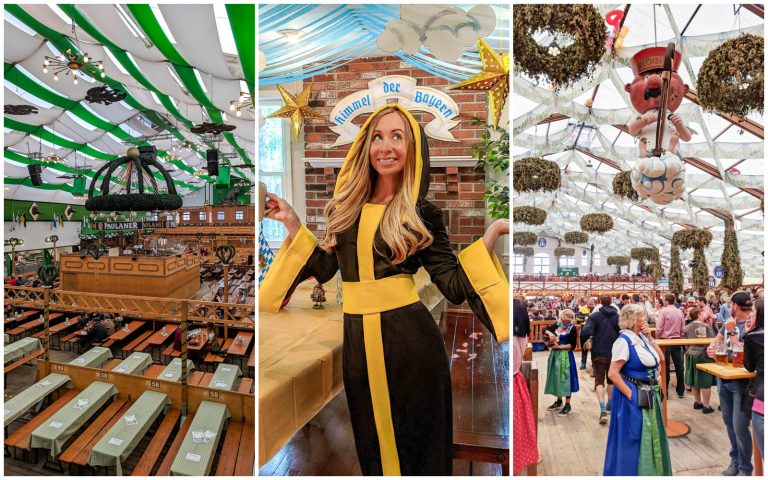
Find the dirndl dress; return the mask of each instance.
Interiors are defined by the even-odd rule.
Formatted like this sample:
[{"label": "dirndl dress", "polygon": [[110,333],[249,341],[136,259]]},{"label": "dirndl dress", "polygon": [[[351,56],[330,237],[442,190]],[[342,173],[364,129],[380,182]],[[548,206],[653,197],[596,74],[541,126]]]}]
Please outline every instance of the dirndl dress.
[{"label": "dirndl dress", "polygon": [[[557,397],[567,397],[579,391],[578,372],[574,355],[571,350],[551,350],[548,361],[547,378],[544,393],[553,395]],[[561,333],[558,337],[558,345],[565,345],[569,343],[568,338],[573,325],[571,324],[565,332]]]}]

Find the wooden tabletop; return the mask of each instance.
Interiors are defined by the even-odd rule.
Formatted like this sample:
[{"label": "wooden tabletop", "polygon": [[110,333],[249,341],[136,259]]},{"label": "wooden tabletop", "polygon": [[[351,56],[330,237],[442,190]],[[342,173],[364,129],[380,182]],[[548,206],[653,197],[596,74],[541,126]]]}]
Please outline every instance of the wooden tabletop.
[{"label": "wooden tabletop", "polygon": [[49,329],[51,333],[56,333],[67,330],[68,329],[77,327],[77,322],[75,321],[70,321],[70,325],[67,325],[65,320],[65,322],[62,322],[50,327]]},{"label": "wooden tabletop", "polygon": [[203,327],[199,330],[201,330],[200,341],[195,345],[189,344],[188,342],[187,349],[190,350],[194,350],[198,351],[202,350],[203,346],[207,343],[208,331],[207,327]]},{"label": "wooden tabletop", "polygon": [[691,338],[689,339],[657,339],[656,342],[660,347],[675,346],[685,346],[706,345],[710,345],[715,338]]},{"label": "wooden tabletop", "polygon": [[162,327],[154,333],[147,339],[147,343],[151,345],[162,345],[167,341],[172,339],[176,329],[176,325],[166,325],[166,335],[163,335]]},{"label": "wooden tabletop", "polygon": [[109,338],[115,341],[120,341],[126,339],[130,335],[137,331],[141,327],[145,324],[145,322],[136,320],[138,321],[133,321],[128,324],[129,331],[127,331],[123,328],[117,329]]},{"label": "wooden tabletop", "polygon": [[[44,322],[40,322],[38,318],[35,319],[27,322],[19,326],[26,331],[42,325],[44,326]],[[63,313],[49,313],[49,326],[52,321],[62,317]]]},{"label": "wooden tabletop", "polygon": [[700,363],[696,365],[698,369],[704,371],[724,380],[730,380],[747,379],[756,377],[756,372],[750,372],[743,368],[738,368],[727,365],[722,365],[715,363]]},{"label": "wooden tabletop", "polygon": [[7,317],[4,320],[4,324],[8,325],[7,324],[15,322],[19,322],[24,321],[30,318],[34,315],[40,313],[36,310],[28,310],[25,311],[15,318]]},{"label": "wooden tabletop", "polygon": [[232,355],[242,356],[246,354],[248,348],[253,339],[253,332],[241,332],[236,335],[243,339],[241,344],[233,341],[227,352]]}]

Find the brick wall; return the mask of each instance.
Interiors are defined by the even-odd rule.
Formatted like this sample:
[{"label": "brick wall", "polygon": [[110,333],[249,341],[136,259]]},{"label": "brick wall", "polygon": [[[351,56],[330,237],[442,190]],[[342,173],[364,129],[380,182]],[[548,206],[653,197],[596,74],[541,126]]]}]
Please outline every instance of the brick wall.
[{"label": "brick wall", "polygon": [[[447,92],[459,106],[460,113],[456,119],[462,122],[450,131],[459,142],[446,142],[429,138],[430,156],[471,156],[471,146],[479,140],[484,129],[480,126],[471,125],[471,117],[487,118],[487,96],[485,92],[471,92],[449,91],[452,82],[437,78],[412,66],[396,57],[380,57],[357,60],[334,70],[305,81],[305,87],[310,81],[314,81],[312,107],[327,119],[337,102],[350,94],[366,88],[370,80],[388,75],[407,75],[417,79],[418,85],[431,87]],[[482,199],[485,186],[485,175],[474,171],[469,167],[433,167],[430,171],[430,190],[427,198],[443,210],[452,245],[457,250],[464,248],[482,236],[484,229],[485,203]],[[307,164],[305,169],[307,226],[319,237],[324,233],[325,225],[323,210],[332,194],[339,168],[312,168]],[[307,119],[305,125],[305,156],[309,158],[344,158],[350,145],[332,148],[337,135],[329,129],[327,120]],[[416,119],[423,125],[432,120],[432,116],[423,112],[413,112]],[[355,119],[355,123],[362,124],[368,116],[364,115]]]}]

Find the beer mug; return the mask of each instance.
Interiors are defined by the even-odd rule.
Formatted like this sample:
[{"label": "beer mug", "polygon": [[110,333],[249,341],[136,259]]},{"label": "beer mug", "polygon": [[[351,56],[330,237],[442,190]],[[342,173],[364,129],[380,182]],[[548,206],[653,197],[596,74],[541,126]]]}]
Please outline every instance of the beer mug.
[{"label": "beer mug", "polygon": [[714,342],[715,358],[717,364],[721,365],[725,365],[728,363],[727,354],[727,345],[723,342]]},{"label": "beer mug", "polygon": [[733,367],[738,368],[744,368],[744,353],[742,344],[735,344],[731,347],[732,351],[732,355],[731,355]]}]

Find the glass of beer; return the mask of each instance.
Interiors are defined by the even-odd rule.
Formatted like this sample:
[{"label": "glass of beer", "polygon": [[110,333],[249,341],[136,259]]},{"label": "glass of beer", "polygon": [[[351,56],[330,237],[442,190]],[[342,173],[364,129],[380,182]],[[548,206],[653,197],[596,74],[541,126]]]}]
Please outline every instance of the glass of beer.
[{"label": "glass of beer", "polygon": [[721,365],[725,365],[728,363],[727,358],[727,347],[724,342],[715,342],[714,344],[715,356],[715,360],[717,364]]},{"label": "glass of beer", "polygon": [[738,368],[744,368],[744,356],[743,345],[739,344],[732,345],[732,361],[733,367]]}]

